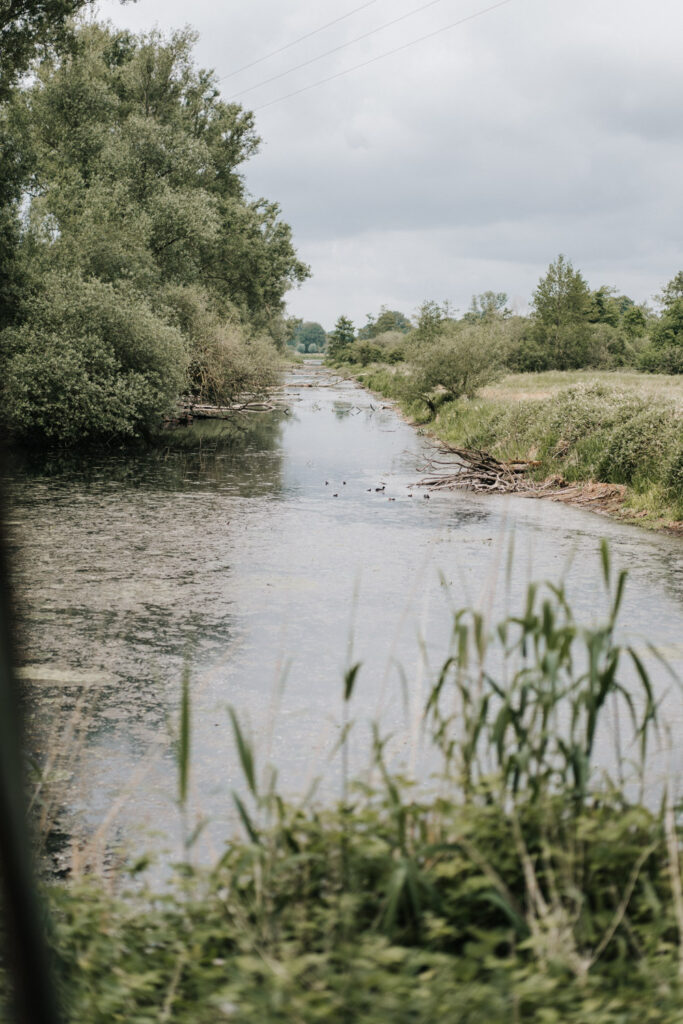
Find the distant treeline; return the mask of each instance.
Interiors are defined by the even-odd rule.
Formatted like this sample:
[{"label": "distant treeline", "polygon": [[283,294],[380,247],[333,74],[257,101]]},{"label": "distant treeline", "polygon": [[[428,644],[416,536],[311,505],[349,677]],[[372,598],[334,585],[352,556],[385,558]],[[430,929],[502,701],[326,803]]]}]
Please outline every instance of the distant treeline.
[{"label": "distant treeline", "polygon": [[239,168],[259,147],[252,114],[219,98],[216,75],[193,65],[193,33],[136,35],[104,25],[61,25],[60,32],[49,32],[28,6],[26,17],[9,24],[0,83],[0,247],[0,345],[3,394],[0,409],[4,429],[16,438],[36,444],[120,441],[150,434],[183,393],[208,402],[228,403],[236,394],[260,392],[275,379],[287,335],[283,298],[288,289],[308,277],[308,268],[296,257],[289,226],[281,221],[277,204],[248,196]]},{"label": "distant treeline", "polygon": [[[644,371],[674,374],[683,373],[683,271],[678,273],[658,297],[659,313],[606,286],[591,291],[583,277],[562,254],[550,266],[534,292],[529,316],[514,315],[508,307],[508,295],[491,291],[473,297],[469,311],[457,318],[448,305],[429,301],[422,304],[413,323],[401,312],[382,308],[378,316],[369,316],[365,325],[357,330],[347,316],[340,316],[333,331],[326,337],[326,350],[329,361],[366,365],[374,362],[415,364],[416,390],[428,394],[435,386],[465,394],[483,382],[482,378],[502,367],[513,373],[586,368],[608,369],[630,367]],[[291,341],[306,351],[314,329],[320,325],[302,323]]]}]

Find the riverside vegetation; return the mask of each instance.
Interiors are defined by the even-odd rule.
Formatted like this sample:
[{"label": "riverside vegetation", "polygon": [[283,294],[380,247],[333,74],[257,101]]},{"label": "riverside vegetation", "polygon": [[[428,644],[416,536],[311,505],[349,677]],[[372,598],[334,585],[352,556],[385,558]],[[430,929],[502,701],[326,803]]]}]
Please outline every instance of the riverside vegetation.
[{"label": "riverside vegetation", "polygon": [[328,361],[354,376],[371,390],[398,401],[405,414],[447,443],[485,451],[499,458],[536,461],[534,476],[539,480],[554,476],[560,484],[589,481],[627,485],[625,513],[656,523],[683,521],[683,311],[683,271],[662,291],[660,316],[603,287],[592,293],[579,273],[561,256],[552,264],[534,294],[531,317],[513,316],[505,307],[506,295],[489,292],[474,298],[470,312],[456,320],[447,307],[429,301],[420,308],[414,328],[395,311],[385,310],[356,334],[352,322],[341,316],[328,340]]},{"label": "riverside vegetation", "polygon": [[[341,733],[334,755],[342,760],[342,797],[336,807],[320,808],[312,802],[286,803],[277,795],[275,770],[263,765],[234,714],[231,720],[245,783],[233,796],[244,830],[210,872],[191,867],[191,849],[197,833],[190,828],[191,709],[189,673],[184,676],[177,748],[178,801],[186,838],[174,886],[161,893],[138,883],[129,895],[94,877],[48,887],[60,998],[70,1021],[94,1024],[112,1021],[369,1021],[478,1023],[521,1021],[608,1024],[683,1022],[683,901],[679,850],[683,831],[669,784],[643,798],[645,760],[661,726],[648,670],[637,650],[617,644],[614,636],[626,577],[611,571],[607,547],[602,548],[607,610],[603,621],[587,628],[576,621],[561,585],[529,586],[525,608],[494,626],[467,608],[454,614],[451,646],[424,705],[424,734],[441,764],[431,783],[419,785],[391,770],[386,738],[375,727],[370,774],[355,782],[347,778],[345,750],[363,669],[350,666],[340,691]],[[594,765],[596,743],[618,719],[618,706],[624,731],[616,736],[613,772]],[[130,868],[135,876],[145,868],[141,861]]]},{"label": "riverside vegetation", "polygon": [[[0,228],[3,250],[0,284],[1,416],[3,429],[16,439],[34,446],[119,443],[150,436],[182,395],[203,403],[228,404],[238,395],[263,393],[276,379],[288,330],[282,301],[287,289],[307,278],[309,270],[296,256],[289,226],[281,220],[277,203],[248,196],[239,167],[259,148],[252,113],[220,100],[216,75],[193,65],[193,33],[133,35],[102,24],[65,25],[63,15],[81,4],[41,4],[40,16],[30,8],[1,28],[4,44],[0,129],[3,157],[0,175]],[[29,80],[20,76],[38,42],[43,44]],[[49,33],[50,13],[61,23]]]}]

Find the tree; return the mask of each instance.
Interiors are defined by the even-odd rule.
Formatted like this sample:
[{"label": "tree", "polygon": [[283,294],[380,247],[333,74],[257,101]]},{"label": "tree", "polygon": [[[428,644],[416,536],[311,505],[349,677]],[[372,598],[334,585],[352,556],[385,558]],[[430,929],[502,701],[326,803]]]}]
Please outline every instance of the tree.
[{"label": "tree", "polygon": [[408,333],[412,328],[410,322],[404,314],[397,310],[390,310],[385,306],[381,306],[379,315],[375,318],[371,314],[367,314],[367,324],[359,330],[358,335],[359,339],[364,340],[372,339],[383,333],[398,331],[402,333]]},{"label": "tree", "polygon": [[[171,347],[178,372],[163,371],[176,398],[183,390],[209,401],[227,401],[238,391],[264,388],[279,363],[273,344],[284,347],[287,330],[284,318],[284,294],[310,273],[293,250],[290,227],[281,220],[277,203],[247,196],[240,167],[259,146],[252,113],[220,100],[215,74],[196,69],[192,54],[194,35],[187,30],[164,37],[157,32],[138,36],[93,23],[77,29],[72,52],[48,52],[36,69],[34,80],[16,90],[0,114],[3,149],[19,158],[11,160],[13,178],[5,208],[14,212],[0,227],[16,243],[12,266],[22,273],[0,277],[0,293],[12,299],[11,335],[0,339],[5,379],[11,370],[18,402],[21,385],[43,411],[40,416],[14,402],[2,410],[6,418],[14,409],[15,421],[9,428],[72,442],[75,434],[56,413],[50,426],[48,378],[42,391],[29,386],[31,369],[39,377],[41,343],[49,348],[55,374],[59,370],[56,343],[62,329],[57,321],[49,323],[33,301],[57,282],[79,294],[92,283],[112,287],[128,309],[142,307],[159,321],[159,337],[181,337],[182,345]],[[83,436],[103,438],[116,434],[105,410],[117,378],[125,392],[126,364],[118,358],[113,331],[103,329],[96,338],[97,359],[85,327],[66,332],[79,395],[87,396],[93,428],[82,423]],[[167,388],[139,387],[139,402],[118,419],[121,437],[143,432],[170,400]],[[54,385],[55,402],[65,403],[66,386]],[[149,336],[128,335],[143,351]],[[81,422],[73,410],[69,422]]]},{"label": "tree", "polygon": [[415,339],[418,343],[430,342],[440,335],[449,318],[449,308],[447,303],[440,304],[433,300],[426,300],[418,307],[416,320]]},{"label": "tree", "polygon": [[653,326],[651,333],[652,343],[658,349],[671,349],[676,350],[676,365],[680,365],[681,358],[677,351],[683,349],[683,271],[680,271],[665,287],[658,298],[664,307],[662,314]]},{"label": "tree", "polygon": [[297,348],[302,352],[306,353],[315,352],[322,352],[325,347],[327,337],[323,327],[317,322],[304,321],[295,333],[295,339]]},{"label": "tree", "polygon": [[443,327],[440,333],[416,349],[411,364],[411,370],[405,385],[407,397],[424,401],[433,413],[436,408],[436,396],[438,392],[451,401],[462,396],[473,397],[479,389],[496,378],[502,372],[505,343],[505,325],[500,321],[480,321],[475,324],[458,324],[450,322]]},{"label": "tree", "polygon": [[327,344],[327,353],[330,361],[335,362],[343,361],[345,355],[355,339],[355,329],[352,321],[342,314],[337,320],[333,331],[328,335]]},{"label": "tree", "polygon": [[598,323],[607,324],[613,327],[618,327],[621,317],[620,300],[615,299],[615,288],[603,285],[591,293],[592,308],[589,309],[588,318],[591,323]]},{"label": "tree", "polygon": [[512,313],[507,307],[508,298],[507,293],[502,292],[497,293],[489,290],[477,295],[473,295],[468,313],[464,316],[464,320],[475,321],[478,319],[490,319],[494,317],[509,317]]},{"label": "tree", "polygon": [[558,369],[566,369],[584,366],[587,357],[589,337],[589,319],[591,308],[591,293],[586,282],[582,276],[562,254],[550,265],[547,273],[540,281],[533,295],[533,315],[536,339],[547,349],[550,365]]}]

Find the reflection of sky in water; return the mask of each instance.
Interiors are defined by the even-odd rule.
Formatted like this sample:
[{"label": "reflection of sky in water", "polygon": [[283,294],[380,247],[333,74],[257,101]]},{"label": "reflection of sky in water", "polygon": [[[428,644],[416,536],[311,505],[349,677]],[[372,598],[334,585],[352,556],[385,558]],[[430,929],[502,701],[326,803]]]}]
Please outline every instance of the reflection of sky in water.
[{"label": "reflection of sky in water", "polygon": [[[385,728],[396,733],[395,749],[410,757],[428,678],[421,646],[433,668],[447,652],[451,606],[479,603],[496,615],[518,610],[529,578],[557,578],[564,572],[578,615],[588,622],[603,608],[598,549],[600,537],[609,537],[616,566],[629,568],[630,578],[622,619],[630,637],[656,642],[683,661],[683,560],[680,540],[652,535],[573,508],[517,498],[488,498],[461,492],[425,497],[413,484],[419,478],[425,443],[389,409],[348,382],[332,388],[292,388],[290,414],[251,416],[241,444],[217,444],[209,426],[201,454],[170,451],[79,466],[71,463],[34,468],[17,478],[14,514],[25,663],[103,673],[103,683],[89,690],[85,704],[91,728],[72,803],[90,820],[97,820],[153,748],[160,754],[120,817],[125,831],[143,820],[156,828],[174,821],[171,761],[167,720],[177,705],[182,660],[189,656],[193,664],[194,772],[197,805],[218,821],[229,813],[227,792],[240,781],[225,709],[231,703],[249,720],[258,747],[278,764],[285,787],[299,789],[323,765],[340,717],[341,674],[348,659],[363,661],[353,711],[361,720],[382,713]],[[78,688],[34,683],[37,744],[75,706]],[[364,765],[367,734],[360,730],[355,741],[356,763]],[[506,564],[512,539],[515,571],[506,585]],[[396,665],[403,665],[409,684],[405,699]],[[278,681],[286,670],[284,693],[277,699]]]}]

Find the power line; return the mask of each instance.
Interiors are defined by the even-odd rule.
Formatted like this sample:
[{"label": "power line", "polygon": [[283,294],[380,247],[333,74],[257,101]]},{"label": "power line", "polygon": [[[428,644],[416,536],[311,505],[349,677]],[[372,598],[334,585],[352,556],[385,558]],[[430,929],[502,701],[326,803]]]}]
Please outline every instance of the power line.
[{"label": "power line", "polygon": [[412,40],[393,49],[385,52],[354,66],[317,81],[285,95],[254,108],[253,113],[264,109],[356,71],[426,40],[483,16],[514,1],[512,0],[499,0],[499,2],[460,19],[439,29]]},{"label": "power line", "polygon": [[404,14],[358,36],[323,53],[262,81],[227,97],[228,100],[244,95],[272,82],[287,76],[322,59],[340,51],[379,32],[421,12],[444,0],[428,0],[428,2],[421,5]]},{"label": "power line", "polygon": [[277,49],[221,77],[218,81],[223,81],[257,65],[279,54],[305,40],[342,21],[378,2],[378,0],[367,0],[369,1],[321,26],[305,34]]}]

